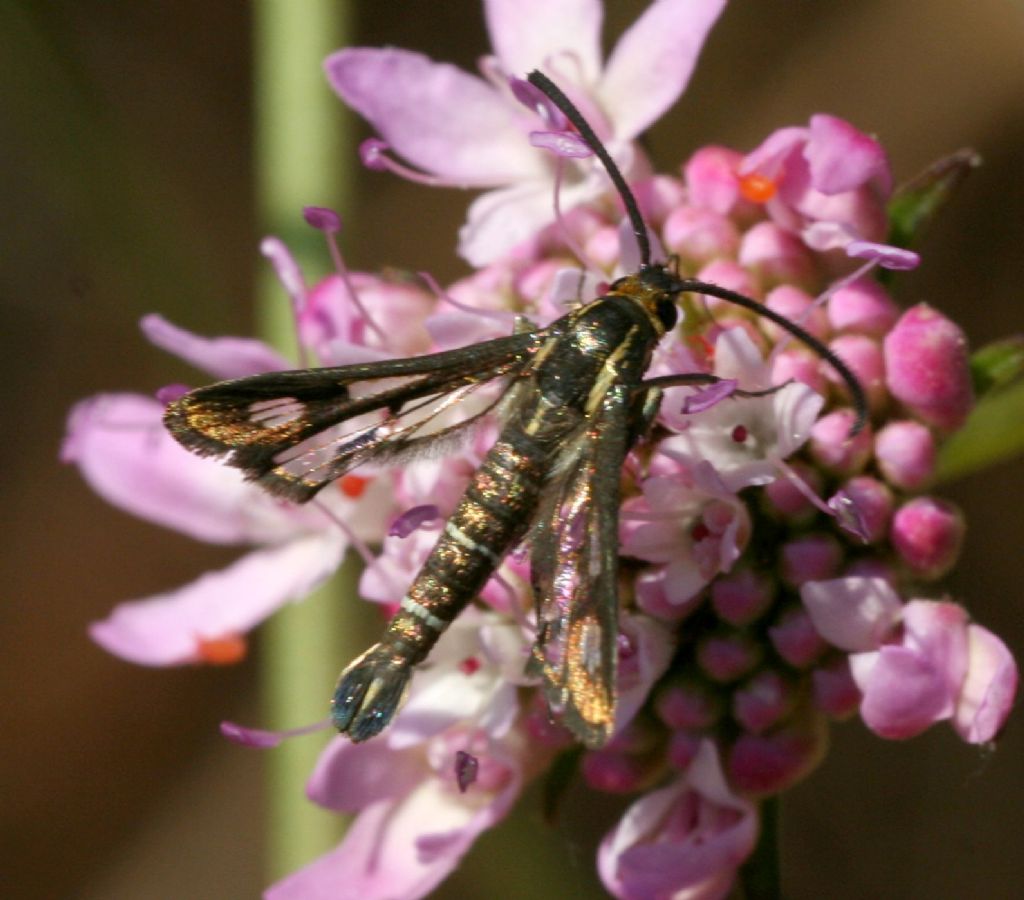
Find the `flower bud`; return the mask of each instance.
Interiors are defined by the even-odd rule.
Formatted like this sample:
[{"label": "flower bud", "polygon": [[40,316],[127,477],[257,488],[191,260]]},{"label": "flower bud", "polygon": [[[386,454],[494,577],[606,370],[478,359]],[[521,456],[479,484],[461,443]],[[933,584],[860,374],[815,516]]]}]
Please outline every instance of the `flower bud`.
[{"label": "flower bud", "polygon": [[738,687],[732,697],[732,716],[748,732],[759,734],[776,725],[791,712],[795,704],[794,686],[778,672],[770,669],[764,669]]},{"label": "flower bud", "polygon": [[961,427],[972,407],[973,399],[966,337],[957,325],[927,305],[919,304],[904,313],[883,343],[889,391],[912,412],[927,423],[948,431]]},{"label": "flower bud", "polygon": [[765,796],[781,792],[808,775],[822,759],[827,745],[827,731],[821,716],[813,716],[806,722],[788,724],[773,733],[760,735],[745,733],[738,737],[728,756],[727,769],[732,784],[743,793]]},{"label": "flower bud", "polygon": [[811,674],[812,684],[812,699],[815,707],[835,719],[844,720],[856,713],[861,699],[861,694],[853,679],[846,656],[840,656],[813,670]]},{"label": "flower bud", "polygon": [[847,482],[829,501],[830,506],[841,504],[846,507],[846,513],[855,519],[856,529],[855,533],[867,543],[877,543],[885,537],[893,510],[893,500],[892,493],[886,485],[877,479],[867,476],[858,476]]},{"label": "flower bud", "polygon": [[705,637],[699,644],[697,650],[697,661],[701,668],[712,680],[723,683],[731,682],[741,678],[760,664],[764,652],[761,645],[750,636],[738,631],[722,632]]},{"label": "flower bud", "polygon": [[720,257],[733,258],[738,250],[740,239],[736,226],[727,218],[710,210],[681,205],[670,214],[663,227],[663,239],[666,250],[679,255],[683,261],[700,265]]},{"label": "flower bud", "polygon": [[791,585],[798,586],[806,582],[829,579],[837,575],[842,559],[842,549],[837,541],[829,534],[812,533],[795,538],[785,543],[781,549],[781,559],[782,579]]},{"label": "flower bud", "polygon": [[926,496],[916,498],[903,505],[894,515],[891,528],[890,540],[903,562],[918,576],[929,580],[939,578],[953,566],[959,554],[965,530],[965,526],[961,512],[950,503]]},{"label": "flower bud", "polygon": [[607,271],[611,271],[619,261],[621,254],[621,242],[618,228],[611,226],[606,226],[596,230],[589,237],[584,246],[584,252],[591,263]]},{"label": "flower bud", "polygon": [[[886,403],[885,366],[882,350],[878,342],[868,336],[851,334],[841,336],[832,341],[829,346],[838,357],[843,360],[859,381],[865,392],[870,407],[874,410],[880,409]],[[844,381],[832,367],[823,363],[825,377],[842,390],[844,396],[848,396]]]},{"label": "flower bud", "polygon": [[673,732],[666,749],[666,758],[670,766],[680,771],[686,771],[694,759],[701,744],[705,737],[699,733],[681,730]]},{"label": "flower bud", "polygon": [[820,363],[820,359],[801,348],[794,347],[774,354],[772,359],[771,380],[774,385],[781,385],[788,381],[797,381],[805,384],[817,393],[824,395],[827,391],[828,385]]},{"label": "flower bud", "polygon": [[587,752],[583,759],[581,769],[584,778],[589,787],[606,793],[623,794],[636,792],[644,786],[651,773],[651,764],[646,758],[624,753],[603,749]]},{"label": "flower bud", "polygon": [[931,431],[923,424],[910,420],[889,422],[876,434],[874,451],[878,467],[887,481],[895,487],[911,491],[920,490],[930,481],[935,469],[936,455],[935,442]]},{"label": "flower bud", "polygon": [[697,150],[684,165],[683,172],[690,202],[696,207],[709,209],[723,215],[730,215],[737,205],[745,204],[740,195],[737,172],[742,156],[734,150],[717,146],[708,146]]},{"label": "flower bud", "polygon": [[749,569],[734,569],[729,573],[721,576],[714,581],[711,587],[711,603],[719,618],[735,626],[745,625],[757,619],[768,609],[774,598],[774,586],[766,576],[757,574]]},{"label": "flower bud", "polygon": [[[828,326],[825,310],[819,306],[814,306],[814,298],[805,291],[791,284],[782,284],[769,291],[765,298],[765,306],[798,324],[815,337],[823,340],[827,334]],[[765,331],[774,341],[789,333],[778,325],[765,320],[763,327]]]},{"label": "flower bud", "polygon": [[679,179],[665,175],[654,175],[632,185],[633,190],[645,220],[657,227],[663,224],[672,211],[687,202],[686,188]]},{"label": "flower bud", "polygon": [[828,644],[815,628],[809,615],[803,607],[795,605],[783,611],[779,616],[775,624],[768,629],[769,639],[779,656],[788,663],[798,669],[806,668],[818,659],[827,648]]},{"label": "flower bud", "polygon": [[678,678],[660,688],[654,700],[654,710],[660,720],[671,729],[705,730],[709,728],[717,722],[722,712],[722,700],[718,692],[705,682],[692,679]]},{"label": "flower bud", "polygon": [[813,458],[825,468],[840,475],[850,476],[860,473],[870,457],[872,443],[872,435],[870,425],[866,425],[858,434],[851,436],[850,431],[855,419],[855,414],[852,409],[843,408],[834,411],[820,418],[812,427],[810,443],[810,451]]},{"label": "flower bud", "polygon": [[[817,513],[818,507],[808,498],[808,493],[797,486],[791,477],[781,475],[764,487],[764,495],[772,510],[785,520],[796,523],[809,519]],[[818,470],[800,461],[795,461],[789,466],[811,492],[819,495],[822,488],[822,477]]]},{"label": "flower bud", "polygon": [[816,271],[808,249],[797,236],[773,223],[765,221],[755,225],[745,233],[741,241],[738,258],[740,263],[755,273],[764,285],[775,285],[786,283],[808,286],[815,284]]},{"label": "flower bud", "polygon": [[899,316],[899,309],[878,282],[870,278],[862,278],[836,290],[829,299],[827,313],[832,329],[837,332],[853,332],[879,338],[884,337],[895,324]]}]

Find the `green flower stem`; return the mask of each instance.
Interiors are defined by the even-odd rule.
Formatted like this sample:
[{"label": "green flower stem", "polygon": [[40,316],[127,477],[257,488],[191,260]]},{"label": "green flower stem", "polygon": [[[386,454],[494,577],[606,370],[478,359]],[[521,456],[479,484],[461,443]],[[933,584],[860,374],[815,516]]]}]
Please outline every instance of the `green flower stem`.
[{"label": "green flower stem", "polygon": [[[301,212],[304,204],[344,208],[353,149],[341,103],[332,95],[320,68],[324,56],[344,43],[349,5],[335,0],[258,0],[253,4],[254,90],[256,152],[255,187],[260,232],[284,238],[309,277],[319,275],[329,257],[321,235],[302,221]],[[351,612],[358,570],[352,563],[307,599],[283,610],[264,628],[261,652],[266,718],[271,728],[293,727],[326,718],[331,687],[343,662],[355,655],[358,648],[347,646],[344,617]],[[304,786],[324,741],[324,734],[290,740],[266,754],[267,860],[270,878],[277,878],[303,865],[335,844],[342,828],[339,818],[314,806],[305,797]],[[295,336],[289,301],[265,262],[260,265],[259,323],[262,336],[287,354],[294,354]]]},{"label": "green flower stem", "polygon": [[778,797],[771,797],[762,801],[760,810],[761,828],[758,843],[752,855],[741,869],[740,880],[744,900],[777,900],[782,897],[779,852],[779,825],[780,805]]}]

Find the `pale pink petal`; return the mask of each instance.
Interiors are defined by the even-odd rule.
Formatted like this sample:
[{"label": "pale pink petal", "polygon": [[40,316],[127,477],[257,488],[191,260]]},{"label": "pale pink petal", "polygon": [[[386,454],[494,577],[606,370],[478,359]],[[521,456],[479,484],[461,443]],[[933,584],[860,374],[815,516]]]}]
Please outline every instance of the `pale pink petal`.
[{"label": "pale pink petal", "polygon": [[971,623],[967,629],[969,653],[968,672],[958,699],[953,721],[953,725],[962,738],[971,743],[984,743],[994,739],[1002,727],[1014,701],[1018,680],[1017,666],[1007,647],[997,636],[980,626]]},{"label": "pale pink petal", "polygon": [[633,719],[646,700],[654,683],[662,676],[667,668],[675,648],[675,643],[671,634],[665,626],[646,616],[624,613],[621,618],[616,711],[614,733],[619,734]]},{"label": "pale pink petal", "polygon": [[847,651],[868,651],[877,649],[899,621],[902,605],[899,596],[885,580],[878,578],[849,577],[838,579],[808,582],[801,587],[801,599],[818,633],[833,645]]},{"label": "pale pink petal", "polygon": [[886,154],[880,143],[838,117],[818,113],[810,118],[809,138],[803,151],[810,166],[812,182],[815,188],[825,194],[836,194],[853,190],[873,180],[885,195],[891,188],[891,174]]},{"label": "pale pink petal", "polygon": [[355,744],[346,737],[336,736],[321,753],[306,788],[308,798],[326,809],[342,812],[357,812],[379,801],[400,798],[409,792],[430,773],[422,752],[415,750],[395,751],[383,740]]},{"label": "pale pink petal", "polygon": [[436,63],[418,53],[396,49],[349,48],[329,56],[324,64],[329,83],[347,104],[361,114],[402,157],[425,170],[466,186],[493,186],[530,177],[538,177],[544,172],[542,156],[532,148],[517,124],[508,101],[482,79],[470,75],[451,65]]},{"label": "pale pink petal", "polygon": [[504,817],[520,792],[521,778],[518,763],[507,759],[507,782],[482,805],[480,792],[472,787],[464,794],[457,793],[451,784],[429,776],[405,796],[394,800],[381,800],[364,809],[355,820],[339,847],[271,887],[264,895],[266,900],[416,900],[427,895],[452,872],[479,835]]},{"label": "pale pink petal", "polygon": [[230,337],[208,338],[191,333],[171,323],[158,314],[149,314],[140,321],[140,328],[151,343],[220,379],[231,379],[253,374],[294,368],[293,364],[263,342],[255,339]]},{"label": "pale pink petal", "polygon": [[776,449],[778,458],[785,459],[798,450],[808,439],[824,404],[824,398],[805,384],[798,382],[794,382],[782,388],[771,396],[777,425],[778,443]]},{"label": "pale pink petal", "polygon": [[484,0],[485,18],[492,45],[504,71],[511,76],[525,77],[532,69],[541,68],[553,58],[568,54],[569,60],[559,60],[557,71],[576,76],[575,80],[584,85],[594,82],[600,71],[600,36],[604,5],[596,0]]},{"label": "pale pink petal", "polygon": [[298,523],[320,519],[315,510],[293,510],[255,486],[244,482],[240,472],[210,459],[203,459],[183,449],[162,426],[163,406],[155,399],[133,394],[108,394],[91,397],[72,408],[61,459],[76,464],[89,485],[108,502],[137,516],[211,543],[222,543],[278,541],[293,533]]},{"label": "pale pink petal", "polygon": [[195,662],[201,658],[199,643],[245,633],[287,602],[302,599],[338,567],[347,544],[339,531],[304,536],[282,545],[251,552],[223,570],[206,573],[185,587],[146,599],[119,604],[105,620],[92,624],[89,629],[90,636],[108,651],[120,657],[142,665],[165,666]]},{"label": "pale pink petal", "polygon": [[878,735],[890,739],[905,739],[921,733],[937,721],[949,716],[950,698],[943,679],[930,660],[904,647],[886,646],[872,656],[877,656],[866,680],[856,662],[858,654],[851,658],[852,671],[863,696],[859,712],[865,724]]},{"label": "pale pink petal", "polygon": [[775,181],[782,176],[787,159],[793,151],[801,147],[806,143],[809,133],[807,128],[792,126],[779,129],[773,132],[756,148],[744,157],[738,168],[740,176],[756,173]]},{"label": "pale pink petal", "polygon": [[602,106],[614,126],[614,135],[621,140],[631,140],[642,132],[668,109],[686,88],[708,33],[725,6],[725,0],[655,0],[622,36],[611,53],[597,91]]},{"label": "pale pink petal", "polygon": [[604,885],[613,895],[624,900],[649,900],[653,898],[701,898],[726,897],[737,868],[750,854],[756,842],[758,827],[756,810],[753,804],[731,793],[725,781],[713,743],[704,740],[684,778],[640,798],[627,811],[618,825],[601,843],[597,863]]}]

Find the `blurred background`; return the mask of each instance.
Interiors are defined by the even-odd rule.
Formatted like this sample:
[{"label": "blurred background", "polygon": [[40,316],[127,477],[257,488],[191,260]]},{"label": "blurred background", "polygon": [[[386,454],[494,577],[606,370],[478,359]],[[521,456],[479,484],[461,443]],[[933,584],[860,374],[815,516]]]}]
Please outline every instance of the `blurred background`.
[{"label": "blurred background", "polygon": [[[96,391],[153,389],[196,376],[148,345],[137,330],[139,316],[153,310],[201,334],[252,334],[260,230],[254,206],[252,7],[244,3],[0,0],[0,260],[3,517],[0,659],[3,689],[1,885],[11,898],[247,898],[263,887],[261,754],[224,743],[215,729],[220,719],[260,722],[255,661],[224,669],[144,670],[111,658],[90,643],[84,629],[119,601],[175,587],[237,555],[148,525],[106,505],[56,458],[68,408]],[[712,34],[689,91],[649,136],[656,167],[669,172],[701,144],[722,143],[749,150],[774,128],[825,110],[881,137],[899,181],[962,145],[978,149],[985,161],[925,238],[922,268],[898,280],[903,304],[927,300],[962,323],[975,346],[1024,327],[1024,5],[1018,0],[851,0],[845,3],[765,0],[731,6]],[[819,771],[783,799],[783,876],[788,898],[1019,896],[1024,879],[1024,725],[1018,710],[995,754],[964,746],[946,726],[906,744],[883,743],[855,722],[833,729],[833,749]],[[593,868],[594,847],[616,812],[587,806],[581,793],[569,799],[560,826],[544,828],[528,796],[513,822],[485,837],[438,897],[545,897],[601,896]],[[1018,460],[944,488],[969,516],[968,543],[949,588],[1024,661],[1022,565],[1024,468]],[[414,187],[339,159],[355,176],[344,246],[351,267],[430,269],[443,283],[465,271],[452,250],[468,195]],[[353,44],[394,44],[471,68],[488,45],[477,1],[377,0],[351,6]],[[608,45],[646,4],[616,0],[606,18]]]}]

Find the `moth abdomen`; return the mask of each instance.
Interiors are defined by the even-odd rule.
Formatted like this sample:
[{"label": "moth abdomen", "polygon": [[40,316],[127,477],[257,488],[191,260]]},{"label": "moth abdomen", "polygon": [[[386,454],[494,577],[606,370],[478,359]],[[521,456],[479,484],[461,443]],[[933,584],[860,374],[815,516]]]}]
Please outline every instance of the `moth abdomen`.
[{"label": "moth abdomen", "polygon": [[331,717],[336,728],[356,743],[375,736],[387,726],[403,701],[408,690],[412,666],[382,642],[375,645],[346,668],[341,675],[331,703]]}]

